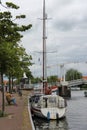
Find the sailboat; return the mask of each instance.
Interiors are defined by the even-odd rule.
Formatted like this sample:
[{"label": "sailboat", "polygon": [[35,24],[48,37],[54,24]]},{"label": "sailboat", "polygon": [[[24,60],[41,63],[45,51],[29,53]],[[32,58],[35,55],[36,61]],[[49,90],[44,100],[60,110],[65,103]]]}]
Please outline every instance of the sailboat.
[{"label": "sailboat", "polygon": [[54,89],[48,88],[47,81],[47,74],[46,65],[47,67],[46,62],[46,37],[47,39],[46,34],[46,29],[45,24],[47,23],[45,23],[47,19],[47,16],[45,12],[45,0],[43,0],[43,93],[34,94],[34,95],[30,97],[31,110],[33,113],[35,115],[39,117],[45,118],[48,119],[59,119],[65,117],[66,111],[66,105],[67,107],[65,99],[57,94],[56,92],[55,94],[51,92],[53,92],[53,89],[56,90],[57,93],[57,88],[52,88]]}]

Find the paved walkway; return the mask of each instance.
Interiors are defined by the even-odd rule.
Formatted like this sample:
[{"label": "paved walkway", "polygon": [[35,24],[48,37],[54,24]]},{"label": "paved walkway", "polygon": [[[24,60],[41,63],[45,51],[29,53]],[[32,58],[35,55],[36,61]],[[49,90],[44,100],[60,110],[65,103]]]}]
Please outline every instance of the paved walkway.
[{"label": "paved walkway", "polygon": [[[27,91],[23,91],[23,95],[21,99],[16,92],[16,94],[13,95],[17,98],[16,99],[18,106],[10,105],[8,105],[6,99],[5,102],[5,113],[8,115],[5,117],[0,117],[0,130],[32,130],[32,128],[29,116],[28,109],[28,104],[27,106],[28,102],[27,97],[29,94],[29,92]],[[2,105],[1,107],[2,101],[2,94],[0,91],[0,110],[2,109]]]}]

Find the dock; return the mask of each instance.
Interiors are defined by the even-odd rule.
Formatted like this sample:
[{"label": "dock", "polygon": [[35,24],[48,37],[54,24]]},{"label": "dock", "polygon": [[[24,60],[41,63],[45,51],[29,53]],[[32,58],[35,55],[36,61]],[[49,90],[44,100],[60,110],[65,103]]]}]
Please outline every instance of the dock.
[{"label": "dock", "polygon": [[[19,105],[16,106],[12,105],[8,105],[7,101],[6,100],[5,98],[5,112],[4,110],[5,115],[4,117],[0,117],[0,130],[6,130],[4,129],[9,130],[34,130],[34,128],[33,123],[31,119],[31,115],[28,104],[28,98],[30,91],[22,91],[23,94],[22,97],[19,97],[18,93],[17,92],[12,94],[15,96],[17,104]],[[2,93],[0,90],[0,110],[2,110]]]}]

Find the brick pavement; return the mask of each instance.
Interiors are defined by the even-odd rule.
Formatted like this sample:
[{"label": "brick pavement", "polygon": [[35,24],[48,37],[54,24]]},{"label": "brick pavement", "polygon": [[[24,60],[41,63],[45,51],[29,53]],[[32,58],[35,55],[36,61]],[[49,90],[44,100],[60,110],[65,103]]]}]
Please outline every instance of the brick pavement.
[{"label": "brick pavement", "polygon": [[[16,92],[16,94],[13,95],[17,98],[16,99],[18,106],[10,105],[8,105],[6,99],[5,102],[5,113],[8,115],[5,117],[0,117],[0,130],[32,130],[32,128],[29,117],[28,108],[27,103],[28,105],[27,101],[27,97],[29,94],[29,92],[27,91],[23,91],[23,95],[21,99]],[[2,103],[1,104],[2,99],[2,95],[0,91],[0,109],[2,109],[1,105]]]}]

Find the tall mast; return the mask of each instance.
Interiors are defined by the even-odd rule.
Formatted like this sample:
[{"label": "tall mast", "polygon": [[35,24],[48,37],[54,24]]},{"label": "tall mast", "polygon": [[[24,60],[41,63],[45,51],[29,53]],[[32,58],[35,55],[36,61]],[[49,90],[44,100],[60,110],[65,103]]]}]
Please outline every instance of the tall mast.
[{"label": "tall mast", "polygon": [[45,89],[47,81],[47,69],[46,56],[46,37],[47,39],[46,34],[46,24],[47,16],[45,12],[45,0],[43,0],[43,91]]}]

